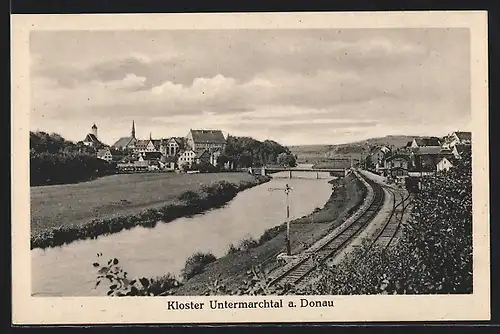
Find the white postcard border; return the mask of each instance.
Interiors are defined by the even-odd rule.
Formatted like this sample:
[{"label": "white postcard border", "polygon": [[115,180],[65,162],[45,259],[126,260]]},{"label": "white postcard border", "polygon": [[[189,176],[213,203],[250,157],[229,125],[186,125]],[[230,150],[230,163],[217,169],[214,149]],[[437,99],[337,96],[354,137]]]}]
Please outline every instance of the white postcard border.
[{"label": "white postcard border", "polygon": [[[189,323],[342,322],[460,320],[490,320],[489,205],[488,106],[487,12],[437,12],[282,13],[168,14],[31,15],[11,15],[12,36],[12,153],[11,157],[12,175],[12,303],[13,324],[21,324]],[[229,310],[201,310],[167,311],[167,300],[207,302],[214,299],[240,301],[282,299],[285,305],[289,300],[299,302],[300,296],[271,296],[253,297],[249,296],[213,297],[128,297],[120,298],[98,297],[31,297],[30,209],[29,176],[29,55],[29,33],[33,30],[86,30],[247,29],[362,28],[402,28],[428,27],[448,28],[465,27],[470,28],[471,44],[471,91],[473,146],[473,256],[474,270],[473,295],[425,296],[307,296],[311,300],[333,300],[336,306],[332,308],[296,308]]]}]

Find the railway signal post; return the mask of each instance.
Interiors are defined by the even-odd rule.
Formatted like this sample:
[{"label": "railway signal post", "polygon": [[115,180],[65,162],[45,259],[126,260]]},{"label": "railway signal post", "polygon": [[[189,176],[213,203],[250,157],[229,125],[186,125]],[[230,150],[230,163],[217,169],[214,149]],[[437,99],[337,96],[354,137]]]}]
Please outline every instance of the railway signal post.
[{"label": "railway signal post", "polygon": [[290,209],[289,198],[289,194],[293,189],[287,184],[286,183],[285,188],[269,188],[269,191],[284,191],[286,195],[286,218],[287,228],[286,239],[287,255],[290,256],[291,254],[290,230]]}]

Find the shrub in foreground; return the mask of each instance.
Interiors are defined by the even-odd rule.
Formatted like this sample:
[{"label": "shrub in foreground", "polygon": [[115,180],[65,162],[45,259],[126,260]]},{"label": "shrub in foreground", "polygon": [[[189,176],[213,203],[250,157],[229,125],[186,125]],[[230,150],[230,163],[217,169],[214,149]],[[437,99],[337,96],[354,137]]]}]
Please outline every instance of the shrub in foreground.
[{"label": "shrub in foreground", "polygon": [[198,252],[189,257],[181,274],[184,280],[188,280],[198,274],[202,272],[207,265],[215,261],[216,261],[216,257],[211,253],[206,253]]}]

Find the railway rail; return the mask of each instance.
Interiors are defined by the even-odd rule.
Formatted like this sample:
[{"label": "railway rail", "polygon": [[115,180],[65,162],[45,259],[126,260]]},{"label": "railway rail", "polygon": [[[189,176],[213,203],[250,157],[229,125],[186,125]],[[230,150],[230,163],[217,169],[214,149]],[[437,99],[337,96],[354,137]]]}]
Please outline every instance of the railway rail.
[{"label": "railway rail", "polygon": [[342,227],[340,231],[336,231],[337,235],[313,252],[309,253],[277,276],[271,279],[270,285],[281,285],[285,287],[294,285],[300,282],[312,272],[316,268],[318,264],[325,261],[339,252],[346,246],[361,232],[380,210],[384,202],[384,192],[381,185],[361,175],[361,176],[373,190],[373,197],[371,202],[363,213],[347,225]]},{"label": "railway rail", "polygon": [[384,224],[378,231],[373,239],[372,243],[380,246],[385,249],[390,247],[402,225],[404,214],[406,210],[410,204],[410,193],[403,194],[388,186],[382,186],[393,195],[393,207],[389,217]]}]

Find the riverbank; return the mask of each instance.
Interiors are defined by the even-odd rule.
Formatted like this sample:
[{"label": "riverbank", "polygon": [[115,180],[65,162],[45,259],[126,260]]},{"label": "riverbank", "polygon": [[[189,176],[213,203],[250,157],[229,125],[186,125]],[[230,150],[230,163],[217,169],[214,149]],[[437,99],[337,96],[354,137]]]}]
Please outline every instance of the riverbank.
[{"label": "riverbank", "polygon": [[270,177],[253,176],[246,173],[217,173],[180,175],[169,173],[168,174],[132,175],[116,175],[83,184],[31,188],[31,248],[42,248],[58,246],[77,240],[86,239],[117,232],[137,226],[154,227],[158,221],[168,222],[174,219],[195,214],[224,205],[241,191],[269,181]]},{"label": "riverbank", "polygon": [[[256,265],[260,265],[262,270],[272,270],[277,267],[276,256],[285,251],[286,223],[267,230],[260,239],[244,243],[251,246],[238,249],[238,245],[228,254],[207,265],[203,271],[187,281],[175,291],[175,295],[202,295],[206,293],[207,285],[217,280],[219,284],[224,284],[229,291],[242,286],[244,280],[249,279],[245,272]],[[345,178],[333,180],[332,184],[333,190],[329,198],[323,207],[308,215],[292,221],[290,225],[290,234],[292,245],[292,253],[297,254],[308,247],[338,226],[354,211],[361,205],[366,193],[366,188],[352,174]]]}]

